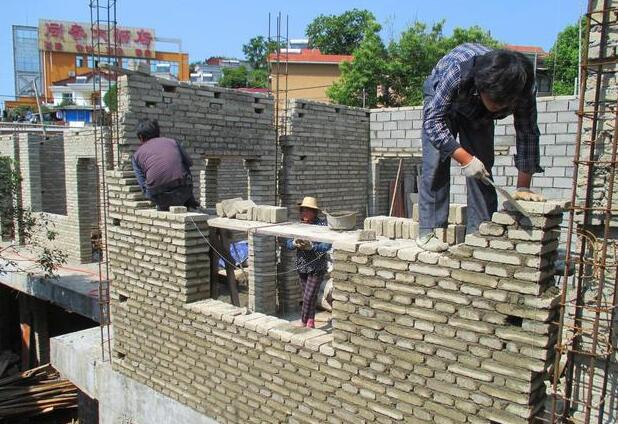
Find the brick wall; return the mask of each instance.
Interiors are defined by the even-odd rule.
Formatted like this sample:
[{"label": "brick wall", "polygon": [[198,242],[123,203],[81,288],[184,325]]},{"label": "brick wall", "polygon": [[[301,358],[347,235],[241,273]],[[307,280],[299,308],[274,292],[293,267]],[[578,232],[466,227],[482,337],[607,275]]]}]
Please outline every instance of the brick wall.
[{"label": "brick wall", "polygon": [[208,250],[201,238],[209,236],[205,217],[198,214],[177,214],[140,209],[149,205],[133,199],[125,187],[135,185],[131,172],[113,171],[108,174],[111,207],[110,254],[114,332],[114,369],[221,422],[418,422],[525,423],[540,410],[546,394],[543,379],[552,358],[550,347],[555,338],[554,321],[558,298],[552,287],[556,232],[560,219],[559,208],[548,207],[520,223],[515,213],[497,214],[470,243],[443,255],[418,252],[413,242],[343,243],[335,246],[335,278],[334,331],[296,328],[286,321],[206,298],[208,294]]},{"label": "brick wall", "polygon": [[280,192],[282,205],[290,208],[292,216],[296,216],[298,211],[297,203],[304,196],[313,196],[318,198],[322,208],[335,211],[348,210],[359,212],[358,220],[361,224],[366,212],[369,153],[369,111],[361,109],[293,99],[288,107],[287,134],[281,137],[281,146],[283,157],[283,164]]},{"label": "brick wall", "polygon": [[[274,204],[274,163],[275,135],[272,123],[273,110],[272,99],[262,95],[242,93],[217,87],[197,87],[140,74],[132,73],[119,78],[119,146],[118,169],[131,170],[130,158],[139,145],[135,132],[135,126],[139,118],[147,117],[158,119],[162,136],[175,139],[181,143],[193,161],[192,171],[196,198],[202,198],[204,205],[214,207],[215,202],[241,191],[241,187],[247,187],[248,194],[257,203]],[[232,171],[226,165],[231,163]],[[210,164],[210,170],[207,166],[208,159]],[[240,163],[244,168],[238,169]],[[215,176],[209,179],[208,174]]]},{"label": "brick wall", "polygon": [[[572,186],[573,159],[577,129],[577,117],[575,113],[578,106],[578,98],[571,96],[537,98],[538,124],[541,135],[541,165],[546,171],[534,177],[532,185],[548,198],[557,199],[570,198]],[[421,143],[422,111],[420,107],[372,109],[370,128],[372,161],[377,165],[372,168],[375,174],[374,179],[373,196],[375,207],[373,214],[388,214],[388,184],[383,181],[394,179],[399,157],[422,157]],[[495,131],[495,142],[496,158],[493,172],[497,185],[515,188],[517,171],[514,165],[515,143],[515,134],[512,116],[496,122]],[[454,162],[451,171],[451,201],[455,203],[466,203],[465,179]],[[405,168],[406,175],[416,176],[416,167],[409,163]]]}]

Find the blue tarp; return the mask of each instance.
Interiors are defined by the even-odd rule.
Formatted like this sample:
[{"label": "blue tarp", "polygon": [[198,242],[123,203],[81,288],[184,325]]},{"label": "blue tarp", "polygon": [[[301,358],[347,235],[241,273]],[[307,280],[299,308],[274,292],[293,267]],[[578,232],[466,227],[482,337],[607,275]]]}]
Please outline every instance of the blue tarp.
[{"label": "blue tarp", "polygon": [[[230,251],[229,253],[232,259],[236,266],[239,266],[248,259],[248,241],[244,240],[230,244]],[[218,261],[219,268],[225,268],[225,264],[223,259],[219,258],[219,263]]]}]

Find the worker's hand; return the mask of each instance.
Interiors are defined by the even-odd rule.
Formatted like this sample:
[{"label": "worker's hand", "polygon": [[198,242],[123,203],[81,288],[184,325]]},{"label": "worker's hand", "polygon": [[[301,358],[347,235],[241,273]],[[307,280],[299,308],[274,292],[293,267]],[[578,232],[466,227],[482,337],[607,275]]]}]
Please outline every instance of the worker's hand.
[{"label": "worker's hand", "polygon": [[544,202],[545,200],[543,196],[533,191],[528,188],[518,188],[513,194],[513,198],[516,200],[528,201],[539,202]]},{"label": "worker's hand", "polygon": [[485,168],[484,164],[476,157],[473,157],[472,160],[465,165],[461,166],[461,170],[466,178],[473,178],[482,179],[489,176],[489,172]]},{"label": "worker's hand", "polygon": [[293,243],[295,247],[299,250],[303,250],[304,251],[309,250],[312,248],[312,244],[310,241],[299,239],[295,239]]}]

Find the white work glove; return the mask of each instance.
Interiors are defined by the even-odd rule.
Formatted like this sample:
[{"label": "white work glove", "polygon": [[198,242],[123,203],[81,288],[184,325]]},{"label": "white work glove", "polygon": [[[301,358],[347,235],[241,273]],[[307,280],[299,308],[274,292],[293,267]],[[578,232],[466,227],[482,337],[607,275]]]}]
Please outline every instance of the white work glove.
[{"label": "white work glove", "polygon": [[485,168],[484,164],[476,157],[473,158],[468,164],[461,166],[461,170],[466,178],[473,178],[482,179],[485,177],[489,177],[489,172]]},{"label": "white work glove", "polygon": [[543,196],[533,191],[528,188],[523,188],[518,187],[516,191],[513,193],[512,197],[516,200],[528,201],[539,202],[544,202],[545,200]]}]

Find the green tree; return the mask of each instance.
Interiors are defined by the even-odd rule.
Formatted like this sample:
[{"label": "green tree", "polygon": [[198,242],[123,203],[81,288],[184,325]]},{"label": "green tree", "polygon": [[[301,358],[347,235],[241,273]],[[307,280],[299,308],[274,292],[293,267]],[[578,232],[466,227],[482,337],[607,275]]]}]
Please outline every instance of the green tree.
[{"label": "green tree", "polygon": [[361,44],[364,39],[370,34],[375,34],[380,31],[381,26],[376,23],[375,16],[367,10],[352,9],[340,15],[321,15],[315,18],[306,28],[306,34],[309,39],[310,47],[319,49],[323,54],[352,54]]},{"label": "green tree", "polygon": [[579,29],[576,23],[568,26],[559,33],[554,44],[545,60],[549,73],[553,78],[553,85],[552,94],[557,95],[568,95],[573,94],[575,81],[578,75],[579,57]]},{"label": "green tree", "polygon": [[[21,248],[30,250],[35,257],[34,261],[38,269],[44,272],[45,277],[53,277],[58,268],[66,262],[67,255],[61,250],[52,246],[57,234],[53,228],[53,224],[48,219],[45,213],[34,213],[28,208],[24,208],[14,201],[17,192],[20,188],[21,178],[16,169],[19,169],[18,163],[7,158],[0,158],[0,218],[2,229],[2,237],[23,241]],[[16,248],[11,244],[0,248],[0,275],[9,272],[32,272],[32,269],[23,267],[23,262],[14,259],[16,256],[10,252]]]},{"label": "green tree", "polygon": [[385,82],[387,67],[387,51],[381,39],[375,30],[379,24],[374,24],[373,28],[369,28],[365,37],[355,51],[353,61],[340,63],[341,78],[327,89],[327,94],[332,101],[344,105],[374,107],[383,100],[383,96],[378,97],[377,88]]},{"label": "green tree", "polygon": [[103,99],[105,105],[111,112],[115,112],[117,111],[118,99],[117,100],[118,92],[117,86],[118,85],[114,84],[108,90],[104,96]]},{"label": "green tree", "polygon": [[243,52],[247,61],[252,68],[256,70],[267,69],[268,65],[268,56],[277,49],[277,41],[269,41],[262,36],[257,36],[250,39],[248,43],[242,46]]},{"label": "green tree", "polygon": [[247,79],[247,86],[257,88],[269,88],[269,72],[265,69],[254,69],[249,72]]},{"label": "green tree", "polygon": [[[340,64],[341,78],[327,92],[331,101],[351,105],[360,105],[358,90],[363,87],[367,94],[366,107],[374,107],[379,103],[385,106],[410,106],[422,104],[422,87],[424,81],[440,58],[457,45],[467,42],[481,43],[490,47],[499,47],[500,43],[491,37],[489,33],[477,26],[466,28],[455,28],[451,37],[443,34],[444,21],[440,21],[430,27],[421,22],[416,22],[406,29],[396,41],[392,41],[386,50],[377,33],[367,37],[353,54],[355,59],[350,63]],[[379,87],[381,92],[379,97],[376,93]]]},{"label": "green tree", "polygon": [[435,65],[444,55],[457,46],[464,43],[479,43],[492,48],[500,47],[500,43],[491,37],[488,32],[477,26],[466,28],[455,28],[450,36],[445,36],[443,32],[445,20],[435,23],[430,29],[423,22],[416,22],[402,33],[398,42],[392,42],[389,46],[389,55],[388,84],[390,88],[396,95],[389,97],[389,106],[406,106],[421,105],[423,97],[422,90],[423,83]]},{"label": "green tree", "polygon": [[219,81],[219,85],[223,87],[234,88],[247,87],[248,73],[246,67],[242,66],[234,68],[224,68],[222,77]]}]

